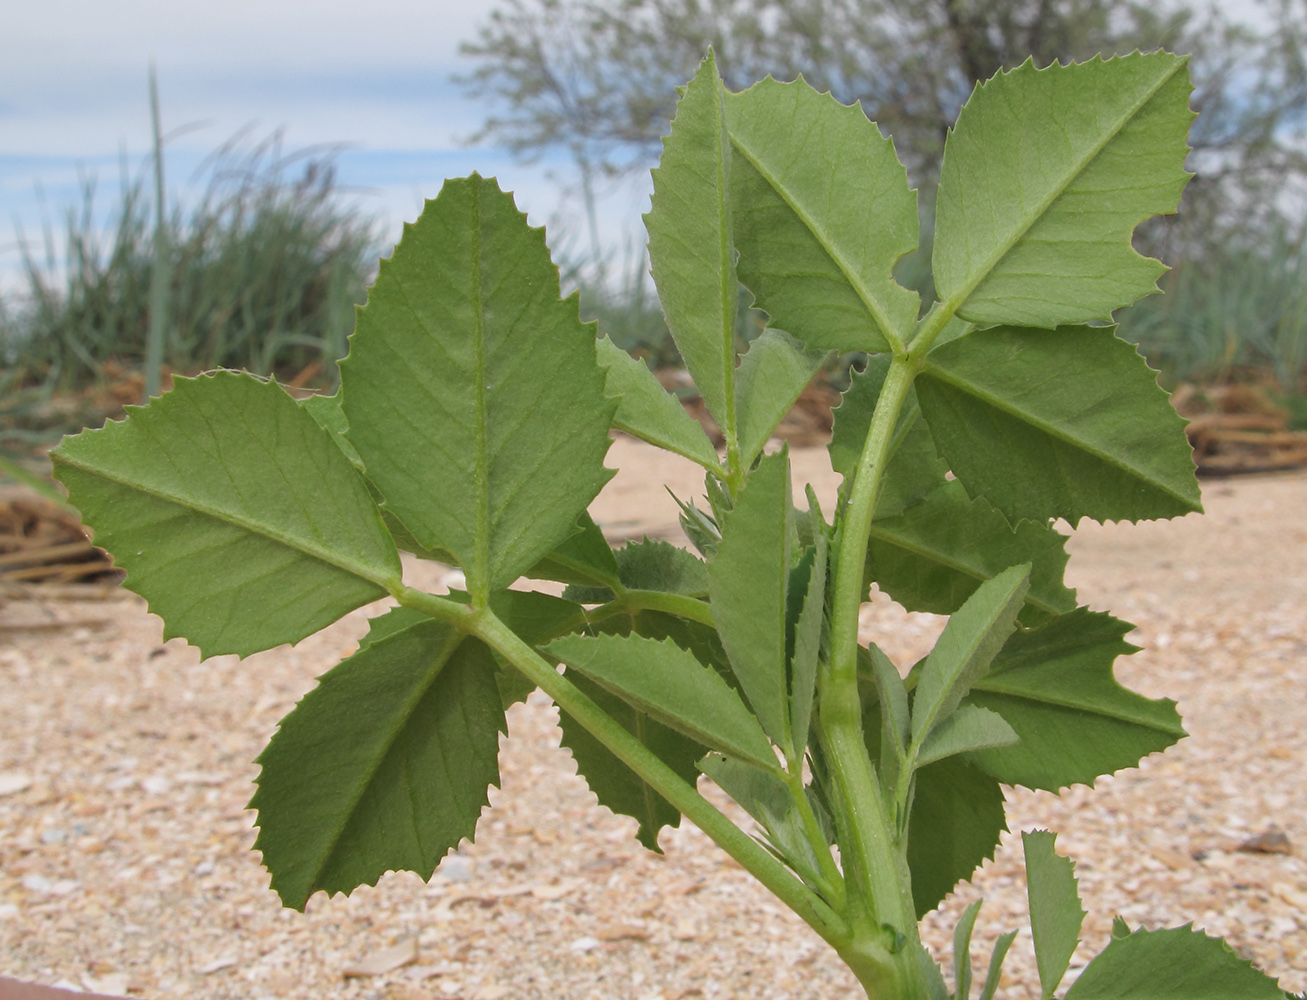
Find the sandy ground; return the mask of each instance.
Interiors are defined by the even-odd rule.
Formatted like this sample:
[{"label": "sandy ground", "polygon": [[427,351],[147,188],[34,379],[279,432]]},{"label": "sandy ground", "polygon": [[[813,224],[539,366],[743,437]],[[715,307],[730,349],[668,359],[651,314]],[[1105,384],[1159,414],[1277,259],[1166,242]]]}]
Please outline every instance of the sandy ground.
[{"label": "sandy ground", "polygon": [[[855,996],[856,985],[822,943],[692,827],[664,833],[664,856],[644,852],[631,837],[635,825],[598,807],[556,744],[555,712],[539,694],[513,710],[502,754],[503,786],[482,818],[477,841],[449,858],[428,886],[402,872],[347,897],[314,897],[305,916],[281,908],[251,846],[253,814],[245,811],[258,754],[283,714],[363,633],[370,606],[292,649],[205,661],[179,640],[161,644],[159,624],[131,594],[102,601],[11,602],[0,608],[0,975],[151,998],[377,998],[383,1000],[534,998],[822,998]],[[1307,989],[1307,740],[1301,723],[1307,683],[1307,473],[1205,483],[1206,517],[1134,526],[1087,524],[1072,538],[1069,577],[1084,602],[1135,622],[1142,652],[1119,665],[1118,676],[1147,694],[1177,697],[1192,738],[1140,768],[1063,795],[1010,793],[1011,829],[1050,827],[1060,832],[1059,848],[1076,856],[1089,918],[1073,970],[1105,944],[1113,913],[1149,926],[1195,925],[1222,935],[1293,991]],[[1024,912],[1019,841],[1008,836],[993,863],[927,920],[927,942],[945,959],[955,915],[974,897],[986,896],[973,948],[981,974],[990,943],[1001,931],[1022,926],[999,996],[1024,1000],[1038,995]],[[693,467],[620,438],[609,461],[626,469],[596,502],[595,515],[613,534],[680,536],[663,482],[684,498],[702,491]],[[878,599],[864,610],[863,629],[905,665],[928,648],[941,623]],[[836,485],[821,449],[795,451],[796,480],[812,480],[826,500]],[[1288,835],[1289,853],[1247,854],[1237,846],[1274,826]],[[366,976],[368,961],[398,969]]]}]

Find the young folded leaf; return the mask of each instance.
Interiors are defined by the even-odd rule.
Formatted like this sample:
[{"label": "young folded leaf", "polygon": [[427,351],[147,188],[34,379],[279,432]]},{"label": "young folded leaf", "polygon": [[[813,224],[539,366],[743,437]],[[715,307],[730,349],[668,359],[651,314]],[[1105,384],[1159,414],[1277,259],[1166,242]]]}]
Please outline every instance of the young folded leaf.
[{"label": "young folded leaf", "polygon": [[735,323],[738,289],[728,204],[731,165],[726,133],[722,86],[711,50],[681,97],[657,167],[652,171],[653,189],[650,212],[646,214],[651,270],[670,332],[704,402],[726,438],[728,452],[738,448],[735,384]]},{"label": "young folded leaf", "polygon": [[1007,323],[1048,328],[1111,318],[1112,311],[1156,290],[1155,280],[1166,269],[1159,262],[1140,256],[1130,244],[1134,227],[1153,215],[1174,212],[1189,175],[1183,171],[1191,113],[1186,58],[1157,52],[1036,69],[1032,60],[979,86],[963,107],[946,143],[937,199],[933,270],[937,293],[960,317],[984,325]]},{"label": "young folded leaf", "polygon": [[592,680],[659,721],[710,747],[775,771],[778,766],[772,748],[757,720],[751,715],[739,697],[716,672],[670,640],[658,641],[635,635],[602,635],[593,637],[569,636],[551,643],[547,651]]},{"label": "young folded leaf", "polygon": [[619,400],[613,426],[647,442],[695,461],[710,471],[719,470],[717,453],[701,427],[687,412],[675,395],[665,389],[644,363],[614,345],[605,335],[597,341],[598,362],[606,374],[606,394]]},{"label": "young folded leaf", "polygon": [[1074,525],[1084,516],[1100,521],[1173,517],[1202,510],[1191,450],[1183,433],[1184,424],[1138,351],[1107,328],[1067,327],[1054,330],[1001,327],[974,332],[935,348],[915,386],[935,444],[971,497],[985,497],[1015,525],[1020,518],[1065,518]]},{"label": "young folded leaf", "polygon": [[796,541],[787,450],[761,459],[722,525],[722,536],[709,566],[709,587],[714,620],[742,689],[767,734],[792,758],[787,671],[787,611],[789,579]]},{"label": "young folded leaf", "polygon": [[1026,868],[1030,921],[1043,998],[1051,998],[1064,976],[1076,947],[1085,913],[1081,905],[1072,861],[1055,853],[1055,834],[1047,831],[1023,832],[1022,837]]},{"label": "young folded leaf", "polygon": [[700,768],[765,829],[775,849],[803,880],[814,887],[824,886],[825,881],[814,847],[807,837],[787,786],[773,773],[719,754],[707,754],[699,764]]},{"label": "young folded leaf", "polygon": [[798,600],[801,604],[797,615],[787,609],[787,618],[794,621],[790,662],[790,726],[796,761],[801,759],[808,745],[811,719],[821,652],[821,641],[825,619],[827,571],[827,543],[824,534],[819,532],[814,539],[814,545],[804,557],[808,567],[806,588],[797,593],[796,578],[792,573],[787,600],[791,609]]},{"label": "young folded leaf", "polygon": [[1029,585],[1029,563],[1012,567],[983,584],[951,618],[922,667],[912,706],[911,729],[913,746],[920,748],[926,739],[952,712],[984,673],[1011,633]]},{"label": "young folded leaf", "polygon": [[954,755],[1015,744],[1019,739],[1017,733],[998,713],[972,705],[963,704],[933,729],[923,742],[916,760],[919,766]]},{"label": "young folded leaf", "polygon": [[894,262],[917,247],[919,227],[916,198],[892,144],[856,105],[842,106],[830,94],[819,94],[801,78],[789,84],[768,79],[725,100],[732,153],[730,196],[741,279],[776,325],[819,350],[883,352],[905,339],[917,317],[919,297],[892,280]]},{"label": "young folded leaf", "polygon": [[473,835],[490,784],[498,784],[498,737],[506,729],[494,662],[488,647],[429,617],[414,623],[411,613],[401,609],[382,618],[360,650],[328,672],[285,719],[258,761],[262,768],[250,807],[258,810],[259,835],[256,843],[283,903],[300,910],[315,891],[348,893],[361,884],[373,885],[386,870],[410,870],[427,880],[446,852]]},{"label": "young folded leaf", "polygon": [[604,376],[596,361],[593,326],[579,322],[576,297],[560,300],[557,274],[540,229],[533,229],[495,181],[475,176],[447,182],[381,267],[366,306],[360,309],[349,356],[341,365],[343,408],[349,423],[349,436],[386,503],[422,545],[453,552],[465,574],[473,601],[484,606],[491,592],[506,587],[577,530],[577,518],[612,474],[603,464],[615,402],[604,395]]},{"label": "young folded leaf", "polygon": [[969,1000],[972,975],[970,948],[971,938],[976,918],[984,900],[974,900],[962,913],[955,928],[953,938],[953,960],[955,988],[952,1000]]},{"label": "young folded leaf", "polygon": [[399,556],[362,479],[327,431],[277,385],[243,374],[222,372],[193,379],[177,378],[174,389],[144,408],[130,407],[127,419],[67,438],[51,453],[56,476],[68,489],[70,502],[95,529],[97,540],[129,574],[125,586],[143,596],[165,623],[164,638],[183,636],[206,656],[228,653],[243,655],[304,638],[400,584]]},{"label": "young folded leaf", "polygon": [[908,693],[896,667],[874,643],[868,650],[871,660],[880,712],[882,738],[879,765],[882,788],[888,790],[894,787],[911,741],[911,729]]},{"label": "young folded leaf", "polygon": [[1042,627],[1012,634],[967,698],[970,703],[997,711],[1018,734],[1020,742],[1009,747],[982,750],[970,755],[971,760],[1004,783],[1054,791],[1076,783],[1092,784],[1098,776],[1136,765],[1142,757],[1164,749],[1186,735],[1172,700],[1149,700],[1118,685],[1113,675],[1114,660],[1138,650],[1122,638],[1134,627],[1108,615],[1081,608]]},{"label": "young folded leaf", "polygon": [[1232,1000],[1285,1000],[1286,995],[1273,980],[1238,955],[1224,940],[1207,936],[1188,925],[1179,928],[1150,931],[1140,929],[1126,937],[1115,937],[1105,950],[1091,961],[1065,995],[1066,1000]]},{"label": "young folded leaf", "polygon": [[999,936],[996,940],[992,950],[985,981],[978,1000],[994,1000],[1001,978],[1003,962],[1010,947],[1017,935],[1017,931],[1010,931]]}]

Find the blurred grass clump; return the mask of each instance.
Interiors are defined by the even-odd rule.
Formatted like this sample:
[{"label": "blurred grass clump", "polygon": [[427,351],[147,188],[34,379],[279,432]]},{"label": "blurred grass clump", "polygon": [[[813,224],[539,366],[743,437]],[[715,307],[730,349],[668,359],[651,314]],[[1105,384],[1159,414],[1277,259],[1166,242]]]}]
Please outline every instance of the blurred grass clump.
[{"label": "blurred grass clump", "polygon": [[[279,133],[257,142],[240,134],[211,155],[197,172],[201,194],[187,206],[173,198],[162,213],[169,281],[162,361],[171,372],[186,373],[228,366],[327,389],[336,383],[335,361],[345,354],[355,304],[363,302],[381,250],[378,225],[341,197],[332,150],[314,149],[285,153]],[[57,390],[87,390],[141,371],[147,354],[156,211],[144,171],[132,178],[125,165],[107,232],[97,215],[95,180],[84,180],[79,203],[66,209],[59,238],[48,224],[39,254],[23,240],[21,288],[0,305],[0,392],[7,406],[37,406]]]}]

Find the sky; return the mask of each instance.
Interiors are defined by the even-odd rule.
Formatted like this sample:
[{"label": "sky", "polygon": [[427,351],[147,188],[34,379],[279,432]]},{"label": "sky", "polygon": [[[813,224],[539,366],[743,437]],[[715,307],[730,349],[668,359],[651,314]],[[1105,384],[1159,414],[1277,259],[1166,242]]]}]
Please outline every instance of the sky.
[{"label": "sky", "polygon": [[[400,224],[417,216],[424,198],[435,197],[444,179],[479,171],[512,190],[533,224],[560,223],[579,245],[583,227],[569,203],[560,206],[558,175],[567,173],[564,160],[530,167],[517,164],[504,150],[467,144],[490,109],[449,79],[474,64],[458,54],[458,42],[471,39],[492,5],[474,0],[351,0],[8,0],[5,18],[5,59],[0,62],[0,289],[14,286],[20,264],[19,232],[38,250],[44,221],[57,227],[85,177],[97,179],[98,204],[106,209],[115,201],[123,151],[134,173],[150,151],[148,66],[157,66],[169,192],[194,192],[193,175],[208,154],[247,125],[259,137],[281,128],[286,151],[323,144],[346,146],[337,161],[341,183],[354,191],[363,210],[380,218],[389,239],[397,238]],[[641,192],[613,193],[603,206],[603,238],[615,248],[637,231]]]}]

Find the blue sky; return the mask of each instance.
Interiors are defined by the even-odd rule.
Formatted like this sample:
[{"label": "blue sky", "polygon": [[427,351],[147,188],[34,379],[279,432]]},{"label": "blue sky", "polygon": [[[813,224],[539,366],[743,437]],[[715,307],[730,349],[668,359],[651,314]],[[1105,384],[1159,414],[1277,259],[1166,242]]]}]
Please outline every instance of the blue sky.
[{"label": "blue sky", "polygon": [[[470,67],[456,52],[460,41],[471,38],[491,4],[443,0],[220,0],[10,0],[5,15],[6,58],[0,62],[0,288],[12,283],[18,263],[16,222],[31,243],[39,240],[43,219],[58,223],[65,206],[76,202],[80,176],[96,176],[101,206],[110,206],[118,186],[121,152],[137,170],[151,146],[146,74],[152,59],[158,70],[164,133],[195,125],[167,145],[168,188],[183,193],[203,158],[243,127],[253,125],[258,136],[283,128],[287,150],[320,144],[348,144],[338,161],[342,184],[362,190],[358,200],[397,236],[400,223],[417,215],[423,197],[434,197],[444,178],[476,171],[499,177],[536,224],[560,221],[579,237],[582,227],[569,206],[559,206],[558,185],[549,168],[567,170],[563,161],[524,168],[499,149],[466,145],[489,109],[450,81],[451,73]],[[616,193],[605,203],[604,237],[615,245],[637,232],[641,192]]]}]

